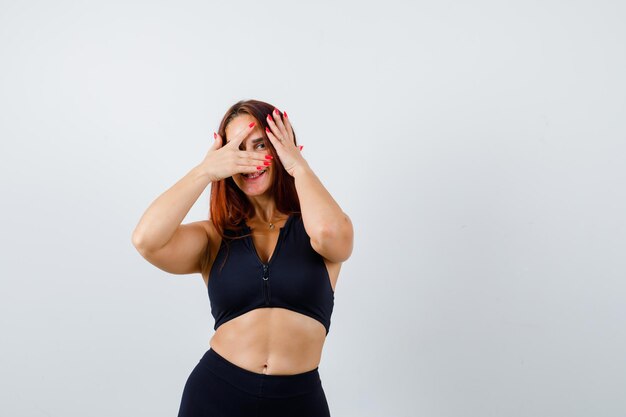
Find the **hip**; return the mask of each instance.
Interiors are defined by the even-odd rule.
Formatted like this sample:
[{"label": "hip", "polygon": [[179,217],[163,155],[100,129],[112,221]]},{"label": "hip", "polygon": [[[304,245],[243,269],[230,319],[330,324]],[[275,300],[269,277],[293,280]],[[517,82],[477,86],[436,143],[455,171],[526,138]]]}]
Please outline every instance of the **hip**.
[{"label": "hip", "polygon": [[303,417],[329,417],[330,413],[318,368],[292,375],[280,375],[260,374],[240,367],[229,361],[210,348],[202,357],[191,373],[184,387],[178,417],[203,416],[256,417],[271,416],[276,417],[297,415]]}]

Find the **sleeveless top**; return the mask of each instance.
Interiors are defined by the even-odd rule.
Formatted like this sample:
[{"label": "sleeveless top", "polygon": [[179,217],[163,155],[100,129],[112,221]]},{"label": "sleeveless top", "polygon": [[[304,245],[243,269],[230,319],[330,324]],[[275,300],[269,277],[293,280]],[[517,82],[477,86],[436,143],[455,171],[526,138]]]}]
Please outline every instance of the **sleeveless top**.
[{"label": "sleeveless top", "polygon": [[[261,262],[250,235],[240,239],[223,239],[216,257],[209,273],[208,292],[212,314],[215,320],[215,330],[222,324],[249,311],[259,308],[278,307],[288,309],[312,317],[324,325],[328,335],[334,303],[334,292],[331,287],[329,275],[322,256],[313,250],[300,214],[290,214],[284,226],[280,228],[277,244],[268,262]],[[250,233],[250,228],[242,221],[238,236]],[[232,237],[234,232],[226,230],[225,234]]]}]

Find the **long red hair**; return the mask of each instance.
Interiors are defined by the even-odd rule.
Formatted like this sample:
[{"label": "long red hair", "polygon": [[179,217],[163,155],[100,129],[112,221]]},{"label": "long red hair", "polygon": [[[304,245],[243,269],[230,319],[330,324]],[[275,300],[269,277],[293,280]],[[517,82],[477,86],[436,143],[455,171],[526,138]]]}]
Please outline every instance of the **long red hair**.
[{"label": "long red hair", "polygon": [[[288,174],[281,163],[277,153],[265,131],[265,127],[269,127],[266,118],[266,114],[272,114],[275,106],[262,101],[250,99],[251,100],[240,100],[229,108],[221,121],[218,132],[223,139],[222,147],[226,142],[226,128],[231,121],[240,114],[248,114],[253,117],[261,128],[265,146],[273,157],[274,180],[271,187],[271,192],[274,198],[277,209],[285,214],[300,213],[300,203],[296,191],[294,178]],[[237,186],[232,177],[211,182],[210,207],[210,219],[222,238],[226,238],[225,230],[238,230],[241,222],[254,216],[254,209],[247,197]],[[284,115],[277,116],[273,113],[272,117],[282,119]],[[297,146],[296,136],[294,130],[294,141]]]}]

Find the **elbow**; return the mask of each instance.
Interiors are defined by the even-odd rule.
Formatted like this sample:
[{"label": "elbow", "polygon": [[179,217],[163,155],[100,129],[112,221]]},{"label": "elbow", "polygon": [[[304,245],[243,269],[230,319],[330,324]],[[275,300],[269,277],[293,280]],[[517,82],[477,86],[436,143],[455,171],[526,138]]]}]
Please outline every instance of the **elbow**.
[{"label": "elbow", "polygon": [[140,252],[142,251],[145,245],[145,241],[143,236],[136,231],[135,230],[131,236],[131,242],[134,247]]},{"label": "elbow", "polygon": [[322,226],[319,230],[317,236],[314,240],[314,246],[318,248],[320,253],[327,259],[333,262],[343,262],[349,258],[353,249],[353,228],[350,220],[345,214],[337,222],[329,223]]},{"label": "elbow", "polygon": [[319,230],[319,235],[321,240],[328,240],[346,237],[349,235],[352,235],[352,224],[348,216],[344,213],[338,218],[333,221],[324,223]]}]

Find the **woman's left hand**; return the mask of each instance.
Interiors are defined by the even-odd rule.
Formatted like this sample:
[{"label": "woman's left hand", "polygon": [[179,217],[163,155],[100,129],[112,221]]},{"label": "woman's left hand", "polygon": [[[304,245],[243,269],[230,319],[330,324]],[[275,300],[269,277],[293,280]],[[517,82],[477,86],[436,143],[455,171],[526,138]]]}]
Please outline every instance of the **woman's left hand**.
[{"label": "woman's left hand", "polygon": [[292,127],[285,112],[284,117],[282,117],[278,109],[274,109],[274,116],[267,114],[266,119],[270,129],[266,128],[267,135],[275,149],[283,166],[288,173],[293,177],[297,167],[306,163],[300,152],[302,148],[295,145],[295,139]]}]

